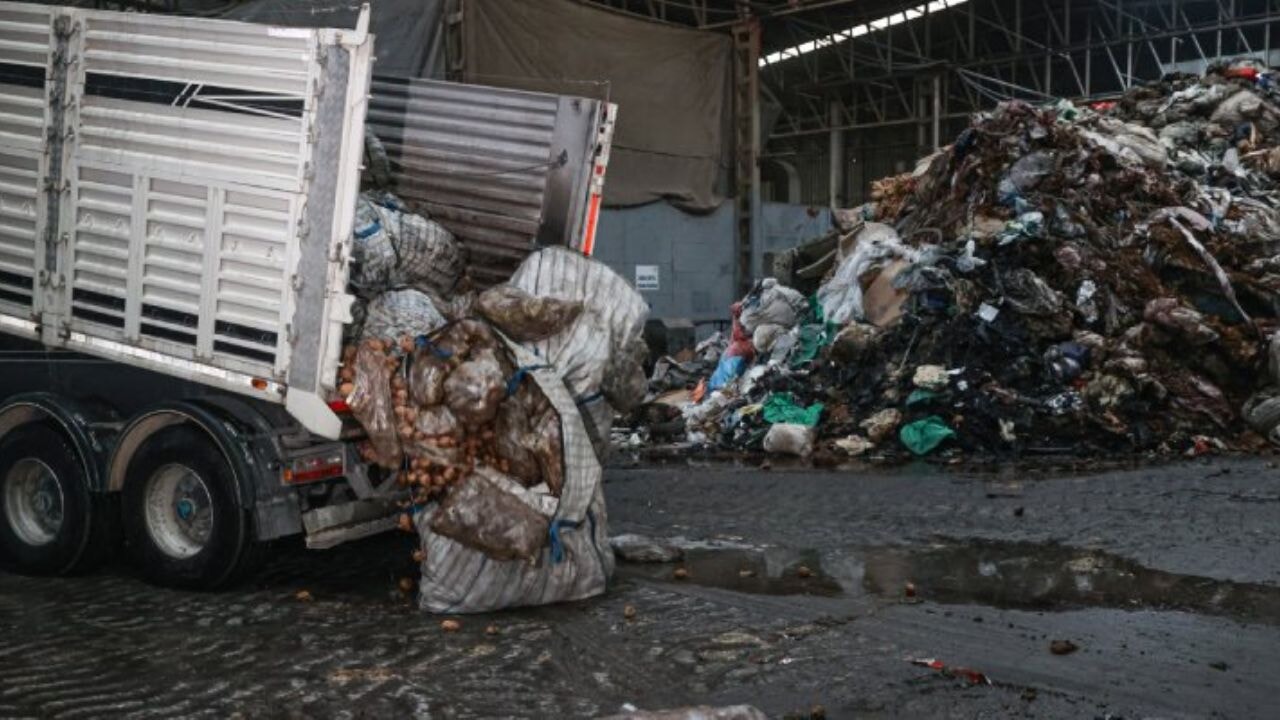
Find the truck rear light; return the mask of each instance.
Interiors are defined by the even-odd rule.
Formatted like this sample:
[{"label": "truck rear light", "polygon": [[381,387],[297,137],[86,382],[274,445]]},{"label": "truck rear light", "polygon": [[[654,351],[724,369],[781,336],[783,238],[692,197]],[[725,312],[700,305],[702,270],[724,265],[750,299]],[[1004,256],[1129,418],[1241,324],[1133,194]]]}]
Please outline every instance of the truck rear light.
[{"label": "truck rear light", "polygon": [[593,255],[598,219],[602,197],[599,193],[593,193],[590,198],[589,211],[581,251],[585,256],[590,257]]},{"label": "truck rear light", "polygon": [[341,450],[335,450],[331,452],[297,459],[290,462],[287,467],[283,470],[282,477],[284,484],[295,485],[339,477],[345,475],[344,454]]}]

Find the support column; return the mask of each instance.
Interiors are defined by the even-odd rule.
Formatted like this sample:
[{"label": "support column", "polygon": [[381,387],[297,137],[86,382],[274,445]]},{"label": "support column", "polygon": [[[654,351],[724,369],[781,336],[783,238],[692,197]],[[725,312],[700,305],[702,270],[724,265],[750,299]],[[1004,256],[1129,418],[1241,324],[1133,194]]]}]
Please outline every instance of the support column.
[{"label": "support column", "polygon": [[760,173],[761,137],[758,67],[760,52],[760,29],[758,21],[748,18],[733,27],[734,52],[734,81],[735,179],[735,280],[739,294],[746,294],[760,270],[763,225],[761,217]]},{"label": "support column", "polygon": [[941,74],[934,74],[932,87],[933,101],[932,126],[932,140],[934,151],[941,149],[941,123],[943,111],[941,85]]},{"label": "support column", "polygon": [[829,208],[836,209],[842,207],[844,200],[844,131],[840,129],[843,124],[839,103],[831,102],[829,106]]}]

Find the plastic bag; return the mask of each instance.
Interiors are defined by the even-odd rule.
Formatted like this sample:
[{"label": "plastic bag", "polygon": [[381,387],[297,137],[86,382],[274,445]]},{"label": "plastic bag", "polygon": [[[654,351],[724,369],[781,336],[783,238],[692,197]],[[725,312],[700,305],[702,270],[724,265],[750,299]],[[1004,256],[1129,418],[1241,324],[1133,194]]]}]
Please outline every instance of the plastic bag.
[{"label": "plastic bag", "polygon": [[1252,396],[1245,404],[1242,410],[1242,414],[1251,429],[1264,437],[1273,444],[1280,445],[1280,391],[1275,388],[1269,388]]},{"label": "plastic bag", "polygon": [[558,413],[552,408],[548,407],[544,412],[531,420],[529,432],[525,434],[520,444],[531,453],[537,463],[540,476],[550,489],[551,494],[559,496],[563,488],[565,471],[563,463],[561,425]]},{"label": "plastic bag", "polygon": [[757,353],[762,354],[766,354],[771,351],[778,338],[785,334],[789,329],[781,324],[766,323],[757,326],[752,335],[752,343]]},{"label": "plastic bag", "polygon": [[708,384],[708,389],[713,392],[726,386],[742,374],[747,364],[746,358],[739,356],[731,356],[727,354],[722,356],[720,361]]},{"label": "plastic bag", "polygon": [[398,198],[388,193],[370,192],[361,195],[357,202],[352,256],[355,263],[350,282],[363,293],[370,294],[399,286],[417,286],[442,295],[451,294],[464,269],[464,258],[456,240],[443,226],[409,211]]},{"label": "plastic bag", "polygon": [[914,454],[920,456],[928,454],[946,440],[956,436],[955,431],[944,423],[939,416],[930,416],[903,426],[899,432],[899,437],[902,443]]},{"label": "plastic bag", "polygon": [[785,423],[778,423],[771,426],[763,441],[763,449],[769,453],[786,454],[800,456],[809,456],[812,452],[815,433],[814,428],[804,425]]},{"label": "plastic bag", "polygon": [[416,351],[412,356],[412,361],[409,373],[409,383],[411,398],[416,405],[423,407],[439,405],[445,400],[444,384],[451,370],[451,366],[448,360],[440,356],[440,351],[433,347],[424,347]]},{"label": "plastic bag", "polygon": [[547,541],[549,526],[548,518],[512,493],[501,488],[481,472],[473,472],[451,488],[430,521],[430,527],[433,532],[456,541],[465,547],[479,551],[496,560],[529,560],[536,556]]},{"label": "plastic bag", "polygon": [[807,308],[807,300],[800,292],[779,284],[775,278],[767,278],[742,301],[741,323],[748,333],[754,333],[758,327],[767,324],[779,325],[787,329],[797,324]]},{"label": "plastic bag", "polygon": [[444,326],[446,321],[436,308],[430,296],[416,290],[409,289],[389,291],[379,294],[367,304],[365,320],[362,331],[363,337],[390,339],[398,339],[405,336],[414,337],[431,333]]},{"label": "plastic bag", "polygon": [[532,342],[545,339],[560,332],[577,320],[583,310],[583,302],[535,296],[524,290],[507,284],[501,284],[480,293],[476,301],[476,307],[480,313],[511,339],[521,342]]},{"label": "plastic bag", "polygon": [[763,406],[763,416],[766,422],[774,424],[795,424],[811,427],[818,425],[824,407],[822,403],[815,403],[807,407],[799,406],[791,393],[774,393],[767,398]]},{"label": "plastic bag", "polygon": [[496,417],[499,405],[505,394],[505,379],[495,353],[489,349],[482,349],[472,355],[471,359],[460,364],[444,382],[445,399],[449,408],[461,423],[471,428],[489,423]]},{"label": "plastic bag", "polygon": [[857,236],[857,241],[852,252],[841,261],[834,275],[817,290],[817,300],[821,304],[825,320],[836,325],[844,325],[852,321],[864,319],[861,277],[878,264],[890,258],[900,257],[914,263],[919,257],[919,251],[903,246],[893,228],[879,223],[867,223]]},{"label": "plastic bag", "polygon": [[347,401],[354,415],[365,430],[373,452],[372,461],[386,468],[399,468],[401,461],[401,447],[398,435],[391,385],[391,377],[397,362],[385,352],[385,344],[376,340],[366,340],[359,345],[355,359],[355,375],[352,392]]},{"label": "plastic bag", "polygon": [[498,411],[495,426],[495,449],[500,460],[505,463],[504,472],[527,486],[532,486],[542,482],[541,470],[537,458],[523,443],[524,438],[530,433],[531,419],[526,406],[520,401],[519,394],[502,403]]}]

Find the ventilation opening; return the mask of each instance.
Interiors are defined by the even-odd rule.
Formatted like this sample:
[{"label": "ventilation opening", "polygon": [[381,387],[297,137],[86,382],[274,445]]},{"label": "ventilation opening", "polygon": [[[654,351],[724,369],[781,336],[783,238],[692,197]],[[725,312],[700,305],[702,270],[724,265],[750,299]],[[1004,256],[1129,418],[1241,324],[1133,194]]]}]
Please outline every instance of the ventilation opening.
[{"label": "ventilation opening", "polygon": [[271,352],[256,350],[235,345],[220,341],[215,341],[214,346],[215,351],[229,355],[266,363],[271,364],[275,363],[275,354]]},{"label": "ventilation opening", "polygon": [[278,339],[277,333],[223,321],[215,323],[215,334],[229,338],[274,347]]},{"label": "ventilation opening", "polygon": [[77,306],[72,308],[72,316],[76,318],[117,328],[123,328],[124,324],[124,319],[116,316],[90,310],[82,307]]},{"label": "ventilation opening", "polygon": [[125,309],[125,299],[90,291],[79,289],[73,290],[73,301],[79,303],[98,306],[104,308],[114,310],[123,313]]},{"label": "ventilation opening", "polygon": [[198,317],[193,314],[145,304],[142,309],[142,317],[181,326],[189,327],[194,329],[198,327]]},{"label": "ventilation opening", "polygon": [[167,340],[192,346],[196,345],[196,339],[195,335],[146,323],[143,323],[140,328],[141,334],[161,339]]}]

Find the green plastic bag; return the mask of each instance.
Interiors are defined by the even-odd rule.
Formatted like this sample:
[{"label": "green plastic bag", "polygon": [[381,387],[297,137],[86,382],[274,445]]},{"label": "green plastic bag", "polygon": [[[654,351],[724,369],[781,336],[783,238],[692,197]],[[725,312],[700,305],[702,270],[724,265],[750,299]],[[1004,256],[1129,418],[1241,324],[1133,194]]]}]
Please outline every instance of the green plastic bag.
[{"label": "green plastic bag", "polygon": [[834,326],[819,324],[809,324],[800,327],[795,347],[789,360],[791,368],[799,368],[812,361],[817,357],[822,347],[830,344],[835,337]]},{"label": "green plastic bag", "polygon": [[822,403],[815,403],[806,408],[797,404],[794,397],[791,393],[774,393],[767,398],[763,407],[763,416],[766,421],[771,424],[781,423],[802,425],[812,427],[817,425],[824,407]]},{"label": "green plastic bag", "polygon": [[922,403],[928,402],[938,397],[938,393],[918,388],[911,392],[906,401],[906,406],[910,407]]},{"label": "green plastic bag", "polygon": [[900,429],[899,436],[902,443],[914,454],[920,456],[928,454],[947,439],[955,437],[956,433],[939,417],[935,415],[905,425]]}]

